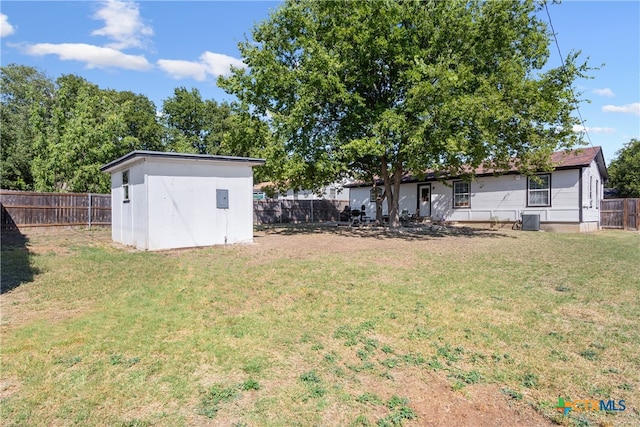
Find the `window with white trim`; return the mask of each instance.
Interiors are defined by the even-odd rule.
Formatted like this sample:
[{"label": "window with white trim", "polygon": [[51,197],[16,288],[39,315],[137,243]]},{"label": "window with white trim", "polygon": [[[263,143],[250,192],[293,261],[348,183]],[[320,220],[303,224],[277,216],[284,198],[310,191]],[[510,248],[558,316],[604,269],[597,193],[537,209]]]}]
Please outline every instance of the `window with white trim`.
[{"label": "window with white trim", "polygon": [[128,202],[129,200],[129,170],[126,170],[122,172],[122,178],[123,198],[123,202]]},{"label": "window with white trim", "polygon": [[453,183],[453,208],[470,208],[470,183],[462,181],[458,181]]},{"label": "window with white trim", "polygon": [[536,175],[528,178],[528,206],[532,207],[543,206],[550,206],[551,204],[550,190],[551,186],[551,174],[544,174],[542,175]]}]

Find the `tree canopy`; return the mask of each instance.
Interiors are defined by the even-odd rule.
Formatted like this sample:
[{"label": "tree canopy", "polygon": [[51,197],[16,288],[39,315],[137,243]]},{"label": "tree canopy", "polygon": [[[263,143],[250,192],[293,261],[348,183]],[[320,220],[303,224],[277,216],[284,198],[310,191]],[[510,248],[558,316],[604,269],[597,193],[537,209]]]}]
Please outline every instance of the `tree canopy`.
[{"label": "tree canopy", "polygon": [[640,140],[634,138],[627,143],[616,153],[617,157],[610,164],[608,169],[609,177],[609,187],[615,188],[621,197],[640,198]]},{"label": "tree canopy", "polygon": [[0,187],[15,190],[27,190],[33,188],[34,180],[31,168],[31,163],[34,157],[34,146],[33,142],[36,137],[32,123],[32,112],[38,108],[48,108],[54,93],[54,83],[42,72],[34,68],[13,64],[0,68],[1,83],[0,106]]},{"label": "tree canopy", "polygon": [[250,114],[237,103],[218,103],[213,100],[203,100],[198,90],[194,88],[189,91],[183,87],[175,88],[174,96],[168,98],[163,102],[162,120],[167,130],[167,137],[165,144],[168,149],[180,152],[189,152],[201,154],[245,156],[258,155],[268,136],[268,130],[264,122]]},{"label": "tree canopy", "polygon": [[575,145],[579,138],[571,131],[577,120],[573,115],[578,100],[570,85],[588,69],[576,64],[578,54],[571,54],[559,68],[548,68],[550,36],[546,24],[535,16],[540,6],[532,1],[428,1],[324,2],[300,0],[284,2],[269,18],[253,27],[252,39],[238,44],[247,68],[233,70],[232,76],[219,78],[219,85],[251,107],[255,114],[268,116],[277,141],[282,141],[282,148],[275,151],[287,161],[281,168],[294,186],[314,188],[348,175],[365,179],[382,178],[392,224],[398,224],[398,195],[401,178],[407,174],[420,175],[430,169],[444,176],[467,176],[470,167],[485,166],[504,169],[515,156],[523,173],[550,166],[550,152]]},{"label": "tree canopy", "polygon": [[[211,100],[203,100],[196,89],[176,88],[173,96],[163,101],[162,116],[158,116],[156,106],[144,95],[101,88],[77,75],[64,75],[53,81],[42,72],[31,67],[12,64],[0,68],[2,80],[1,94],[2,144],[0,171],[2,188],[21,190],[91,192],[108,192],[110,188],[109,176],[99,171],[102,165],[133,150],[171,151],[243,156],[258,156],[270,145],[269,132],[265,123],[238,104],[217,103]],[[269,169],[256,170],[256,176],[264,175]]]},{"label": "tree canopy", "polygon": [[64,75],[56,80],[56,89],[51,106],[34,110],[32,121],[37,134],[34,143],[35,155],[32,164],[32,172],[34,176],[34,190],[41,191],[107,192],[110,188],[110,178],[99,170],[100,166],[135,149],[160,148],[161,127],[155,121],[155,107],[146,97],[127,92],[104,90],[80,77],[73,75]]}]

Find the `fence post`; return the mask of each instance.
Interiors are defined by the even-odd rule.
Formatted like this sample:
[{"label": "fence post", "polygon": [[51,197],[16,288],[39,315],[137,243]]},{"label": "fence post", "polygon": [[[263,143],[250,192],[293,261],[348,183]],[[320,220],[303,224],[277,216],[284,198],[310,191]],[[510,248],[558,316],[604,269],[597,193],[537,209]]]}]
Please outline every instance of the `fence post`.
[{"label": "fence post", "polygon": [[314,223],[314,213],[313,204],[314,200],[312,198],[311,201],[311,223]]},{"label": "fence post", "polygon": [[91,229],[92,221],[92,195],[90,192],[88,195],[88,228]]},{"label": "fence post", "polygon": [[627,230],[629,226],[629,206],[628,199],[624,199],[623,202],[623,230]]}]

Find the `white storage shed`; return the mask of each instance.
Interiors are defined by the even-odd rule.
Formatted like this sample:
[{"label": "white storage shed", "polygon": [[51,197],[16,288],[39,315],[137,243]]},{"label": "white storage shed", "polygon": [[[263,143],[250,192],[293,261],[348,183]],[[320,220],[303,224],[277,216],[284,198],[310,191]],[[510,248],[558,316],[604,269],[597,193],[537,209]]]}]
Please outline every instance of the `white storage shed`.
[{"label": "white storage shed", "polygon": [[249,243],[253,241],[253,167],[264,164],[265,159],[146,151],[133,151],[101,167],[101,171],[111,173],[112,219],[112,240],[144,250],[156,250],[238,243]]}]

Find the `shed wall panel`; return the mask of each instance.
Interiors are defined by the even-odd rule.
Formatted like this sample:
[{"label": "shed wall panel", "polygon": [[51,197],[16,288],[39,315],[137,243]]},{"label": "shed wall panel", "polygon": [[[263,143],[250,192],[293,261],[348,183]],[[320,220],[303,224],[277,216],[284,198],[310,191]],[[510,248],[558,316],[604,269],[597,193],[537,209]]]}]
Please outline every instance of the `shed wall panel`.
[{"label": "shed wall panel", "polygon": [[[148,249],[152,250],[185,247],[205,246],[218,244],[251,242],[253,238],[252,185],[252,171],[250,167],[241,166],[201,164],[197,163],[186,164],[174,162],[147,162],[147,179],[149,215],[149,228]],[[229,209],[216,209],[216,189],[227,189],[229,193]]]}]

